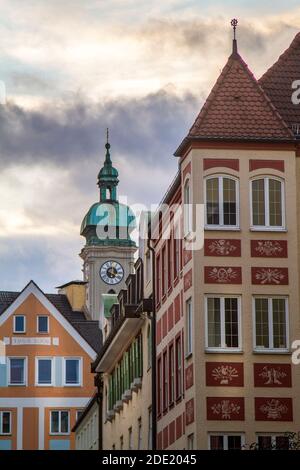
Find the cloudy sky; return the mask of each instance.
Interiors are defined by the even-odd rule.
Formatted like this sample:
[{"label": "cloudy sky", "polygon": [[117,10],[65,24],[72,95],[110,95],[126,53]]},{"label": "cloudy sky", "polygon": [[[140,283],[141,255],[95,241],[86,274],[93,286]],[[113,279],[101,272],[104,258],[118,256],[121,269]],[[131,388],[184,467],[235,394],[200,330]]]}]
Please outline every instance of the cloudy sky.
[{"label": "cloudy sky", "polygon": [[300,9],[298,0],[267,0],[263,1],[232,0],[106,0],[0,0],[0,280],[0,290],[19,290],[32,278],[46,291],[54,291],[55,286],[72,279],[81,279],[81,264],[78,255],[83,245],[79,232],[80,223],[89,206],[98,199],[96,176],[104,158],[105,128],[110,127],[113,160],[119,170],[121,181],[119,193],[128,196],[130,203],[157,203],[177,171],[177,161],[172,155],[189,128],[230,53],[232,32],[229,24],[232,17],[239,18],[238,38],[239,50],[257,78],[273,63],[300,29]]}]

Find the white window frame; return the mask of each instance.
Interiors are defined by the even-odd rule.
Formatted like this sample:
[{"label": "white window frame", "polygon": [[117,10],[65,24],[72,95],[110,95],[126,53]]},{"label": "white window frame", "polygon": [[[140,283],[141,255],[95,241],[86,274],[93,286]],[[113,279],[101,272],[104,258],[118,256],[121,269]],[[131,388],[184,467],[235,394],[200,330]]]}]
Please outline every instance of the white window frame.
[{"label": "white window frame", "polygon": [[[289,318],[288,301],[288,297],[284,296],[268,296],[256,295],[252,297],[252,301],[253,333],[253,351],[259,353],[265,354],[272,353],[279,354],[283,353],[287,353],[290,351],[289,346]],[[285,309],[286,331],[286,340],[287,348],[276,348],[272,347],[274,341],[273,334],[273,315],[272,300],[275,299],[285,299]],[[268,299],[268,316],[269,338],[269,348],[265,348],[256,346],[256,319],[255,300],[260,298]]]},{"label": "white window frame", "polygon": [[[40,356],[39,356],[35,358],[35,385],[39,387],[49,387],[54,386],[54,378],[55,374],[54,363],[54,358],[52,357],[44,356],[46,357]],[[42,384],[38,382],[39,376],[38,371],[39,373],[39,361],[42,360],[50,360],[51,362],[51,383],[47,384]]]},{"label": "white window frame", "polygon": [[[233,175],[225,174],[212,174],[204,177],[204,192],[205,226],[205,230],[240,230],[240,222],[239,218],[240,206],[239,183],[239,179]],[[223,178],[230,179],[235,181],[236,187],[236,225],[224,225],[223,200]],[[207,197],[206,199],[207,191],[207,181],[211,179],[218,179],[219,199],[219,224],[208,224],[207,221]]]},{"label": "white window frame", "polygon": [[[82,385],[82,357],[75,357],[71,356],[69,357],[64,357],[63,360],[63,386],[66,387],[81,387]],[[68,360],[78,360],[79,362],[79,383],[77,384],[70,384],[66,383],[66,361]]]},{"label": "white window frame", "polygon": [[[241,296],[232,294],[223,295],[215,294],[206,294],[205,297],[205,352],[214,352],[221,353],[219,352],[234,353],[238,353],[242,352],[242,329],[241,300]],[[232,298],[237,299],[238,309],[238,336],[239,346],[236,348],[227,347],[224,345],[225,339],[225,298]],[[208,346],[208,298],[221,298],[220,307],[221,333],[221,347],[212,347]]]},{"label": "white window frame", "polygon": [[[28,362],[28,358],[25,356],[10,356],[6,359],[8,359],[8,386],[15,387],[22,387],[27,386],[28,374],[28,365],[27,367]],[[11,383],[11,360],[13,359],[24,359],[24,382],[19,384]]]},{"label": "white window frame", "polygon": [[208,433],[208,450],[211,450],[211,445],[210,438],[213,436],[223,436],[223,440],[224,446],[223,450],[228,450],[228,437],[234,436],[238,436],[241,437],[241,451],[243,448],[244,445],[245,447],[245,434],[242,432],[235,432],[225,433],[221,431],[219,432],[214,432]]},{"label": "white window frame", "polygon": [[[12,414],[10,410],[1,410],[0,413],[0,436],[8,436],[12,434]],[[9,432],[3,432],[3,414],[5,413],[9,414]]]},{"label": "white window frame", "polygon": [[[19,314],[21,315],[14,315],[13,320],[13,333],[16,334],[22,334],[26,333],[26,317],[27,316]],[[23,331],[16,331],[16,318],[18,318],[19,317],[23,317],[24,321],[24,327]]]},{"label": "white window frame", "polygon": [[[250,183],[250,212],[251,222],[250,231],[286,231],[285,204],[285,181],[281,178],[275,176],[269,175],[262,175],[251,178]],[[270,179],[279,181],[281,184],[281,193],[282,215],[282,226],[270,226],[269,201],[269,181]],[[252,182],[263,179],[264,181],[265,217],[265,225],[254,225],[253,220],[253,194]]]},{"label": "white window frame", "polygon": [[[70,435],[70,410],[66,409],[62,409],[56,410],[58,409],[52,409],[54,410],[50,410],[50,426],[49,434],[52,435]],[[61,413],[63,412],[67,412],[68,414],[68,432],[61,432]],[[59,414],[59,431],[57,432],[52,432],[52,413],[54,412],[58,412]]]},{"label": "white window frame", "polygon": [[190,433],[187,437],[187,450],[194,450],[195,438],[195,437],[194,433]]},{"label": "white window frame", "polygon": [[190,298],[186,300],[185,306],[186,314],[186,335],[185,348],[186,354],[185,352],[186,357],[189,357],[193,352],[193,306],[192,299],[190,296]]},{"label": "white window frame", "polygon": [[[49,329],[50,331],[49,325],[50,321],[49,323],[49,315],[38,315],[37,318],[37,325],[36,330],[38,334],[49,334]],[[47,331],[45,332],[40,332],[39,329],[39,319],[40,317],[44,317],[47,318]]]}]

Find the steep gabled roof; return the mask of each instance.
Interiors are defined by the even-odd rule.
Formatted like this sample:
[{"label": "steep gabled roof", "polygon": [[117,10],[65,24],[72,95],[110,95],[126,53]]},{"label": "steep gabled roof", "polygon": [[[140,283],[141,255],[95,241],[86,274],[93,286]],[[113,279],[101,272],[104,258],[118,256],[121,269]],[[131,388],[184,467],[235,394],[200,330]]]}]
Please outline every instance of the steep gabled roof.
[{"label": "steep gabled roof", "polygon": [[77,332],[93,349],[96,353],[100,350],[102,345],[102,334],[97,321],[87,320],[82,312],[77,312],[73,311],[67,297],[62,294],[44,294],[38,286],[32,281],[20,292],[0,291],[0,318],[7,310],[21,295],[24,292],[32,285],[36,292],[39,293],[46,298]]},{"label": "steep gabled roof", "polygon": [[293,139],[293,135],[280,115],[239,54],[234,50],[226,64],[187,136],[174,155],[180,155],[184,144],[193,139],[243,140],[258,141],[285,141]]},{"label": "steep gabled roof", "polygon": [[293,82],[300,79],[300,33],[298,33],[288,48],[260,79],[259,82],[262,87],[289,127],[291,128],[295,125],[300,125],[300,104],[293,104],[292,99],[292,94],[295,90],[292,87]]}]

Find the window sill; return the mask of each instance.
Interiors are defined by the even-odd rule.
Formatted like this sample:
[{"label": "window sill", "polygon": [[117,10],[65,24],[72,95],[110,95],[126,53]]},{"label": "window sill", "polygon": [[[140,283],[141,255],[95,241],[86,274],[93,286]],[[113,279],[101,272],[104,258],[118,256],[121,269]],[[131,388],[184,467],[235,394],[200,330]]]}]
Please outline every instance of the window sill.
[{"label": "window sill", "polygon": [[281,355],[279,354],[287,355],[291,355],[291,351],[287,349],[254,349],[253,352],[253,354],[272,354]]},{"label": "window sill", "polygon": [[204,230],[207,231],[234,231],[239,232],[241,231],[240,227],[236,226],[206,226],[205,224]]},{"label": "window sill", "polygon": [[54,436],[70,436],[70,432],[66,433],[49,433],[49,435]]},{"label": "window sill", "polygon": [[13,334],[16,335],[26,335],[26,331],[19,332],[17,331],[13,331]]},{"label": "window sill", "polygon": [[9,382],[8,386],[11,387],[25,387],[28,385],[24,383],[22,384],[10,384]]},{"label": "window sill", "polygon": [[35,386],[38,387],[54,387],[54,384],[53,383],[49,384],[40,384],[36,383]]},{"label": "window sill", "polygon": [[68,387],[68,388],[72,387],[75,388],[82,387],[82,384],[63,384],[63,387]]},{"label": "window sill", "polygon": [[243,354],[243,350],[242,349],[216,348],[205,348],[205,353],[209,353],[218,354],[218,353],[225,354]]},{"label": "window sill", "polygon": [[286,233],[287,231],[287,229],[283,227],[273,227],[255,226],[250,226],[250,231],[253,232],[279,232]]}]

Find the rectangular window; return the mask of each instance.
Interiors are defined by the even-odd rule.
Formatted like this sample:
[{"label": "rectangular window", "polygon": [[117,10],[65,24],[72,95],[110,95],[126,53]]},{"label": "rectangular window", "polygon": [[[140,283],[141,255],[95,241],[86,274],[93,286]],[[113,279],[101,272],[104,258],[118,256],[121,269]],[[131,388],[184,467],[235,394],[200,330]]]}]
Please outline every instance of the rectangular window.
[{"label": "rectangular window", "polygon": [[259,450],[289,450],[289,438],[288,436],[280,435],[261,435],[257,436],[257,446]]},{"label": "rectangular window", "polygon": [[215,177],[210,177],[206,179],[206,226],[209,227],[215,226],[222,227],[238,227],[238,184],[236,180],[232,178],[221,176],[217,176]]},{"label": "rectangular window", "polygon": [[24,315],[16,315],[12,318],[14,318],[14,333],[25,333],[26,331],[26,319]]},{"label": "rectangular window", "polygon": [[194,450],[194,434],[190,434],[189,436],[188,434],[187,441],[187,449],[190,450]]},{"label": "rectangular window", "polygon": [[252,202],[252,226],[269,229],[284,228],[284,185],[282,181],[268,177],[264,177],[262,178],[256,179],[251,182]]},{"label": "rectangular window", "polygon": [[169,403],[170,405],[174,403],[175,395],[175,371],[174,350],[174,346],[172,343],[169,347]]},{"label": "rectangular window", "polygon": [[39,385],[52,385],[53,375],[53,359],[51,358],[37,358],[36,361],[36,384]]},{"label": "rectangular window", "polygon": [[164,412],[167,408],[168,404],[168,368],[167,364],[168,360],[167,356],[167,352],[166,350],[163,354],[163,410]]},{"label": "rectangular window", "polygon": [[26,385],[26,358],[23,358],[18,357],[14,358],[9,358],[9,385]]},{"label": "rectangular window", "polygon": [[148,450],[152,450],[152,409],[151,406],[148,410]]},{"label": "rectangular window", "polygon": [[160,260],[160,256],[157,256],[156,261],[156,302],[159,303],[161,298],[161,275]]},{"label": "rectangular window", "polygon": [[84,410],[77,410],[76,413],[76,422],[78,421],[84,412]]},{"label": "rectangular window", "polygon": [[50,416],[50,434],[69,434],[70,432],[70,415],[69,411],[61,410],[57,410],[59,411],[51,411]]},{"label": "rectangular window", "polygon": [[11,433],[11,412],[9,411],[0,411],[0,435],[10,435]]},{"label": "rectangular window", "polygon": [[193,347],[192,342],[193,322],[192,313],[193,315],[192,308],[192,299],[188,299],[186,303],[186,355],[188,356],[192,353]]},{"label": "rectangular window", "polygon": [[123,436],[124,435],[120,436],[120,450],[123,450],[124,444],[124,440]]},{"label": "rectangular window", "polygon": [[133,441],[132,443],[133,437],[132,428],[131,426],[128,430],[128,450],[133,450]]},{"label": "rectangular window", "polygon": [[173,262],[172,243],[172,236],[170,233],[170,238],[168,241],[168,280],[168,288],[170,288],[171,287],[173,271]]},{"label": "rectangular window", "polygon": [[244,435],[232,434],[218,434],[214,435],[210,435],[209,438],[209,446],[210,450],[242,450],[242,448],[244,444]]},{"label": "rectangular window", "polygon": [[140,417],[138,420],[138,450],[141,450],[142,448],[142,421]]},{"label": "rectangular window", "polygon": [[255,321],[255,349],[260,350],[265,349],[276,350],[286,350],[288,343],[288,323],[287,298],[258,298],[260,297],[254,299]]},{"label": "rectangular window", "polygon": [[179,274],[180,264],[180,248],[179,231],[178,226],[176,226],[174,232],[174,239],[173,243],[174,253],[174,276],[175,280],[177,278]]},{"label": "rectangular window", "polygon": [[206,297],[206,347],[209,349],[224,349],[239,350],[241,347],[241,340],[240,299],[237,297]]},{"label": "rectangular window", "polygon": [[64,385],[67,386],[77,386],[81,385],[81,359],[77,358],[65,358],[64,361]]},{"label": "rectangular window", "polygon": [[162,369],[161,358],[158,358],[157,365],[157,408],[157,414],[160,415],[161,413],[162,395]]},{"label": "rectangular window", "polygon": [[182,353],[181,338],[180,336],[176,338],[175,343],[175,347],[176,367],[176,399],[180,398],[182,394]]},{"label": "rectangular window", "polygon": [[42,334],[43,333],[48,333],[49,331],[49,317],[47,316],[38,316],[37,319],[37,332]]},{"label": "rectangular window", "polygon": [[162,296],[164,296],[166,294],[167,290],[167,253],[166,246],[164,246],[164,248],[162,250]]},{"label": "rectangular window", "polygon": [[147,251],[146,256],[146,281],[147,283],[151,280],[152,274],[151,276],[152,270],[151,255],[150,251]]}]

